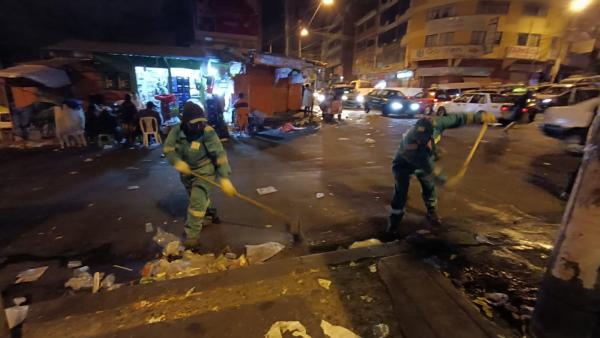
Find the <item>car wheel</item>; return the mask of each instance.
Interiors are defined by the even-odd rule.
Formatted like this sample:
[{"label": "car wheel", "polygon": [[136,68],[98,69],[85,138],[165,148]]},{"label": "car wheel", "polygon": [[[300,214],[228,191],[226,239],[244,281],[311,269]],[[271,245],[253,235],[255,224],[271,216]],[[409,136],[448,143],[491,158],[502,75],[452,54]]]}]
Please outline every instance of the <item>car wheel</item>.
[{"label": "car wheel", "polygon": [[444,107],[440,107],[437,111],[437,115],[439,116],[443,116],[447,115],[447,113]]}]

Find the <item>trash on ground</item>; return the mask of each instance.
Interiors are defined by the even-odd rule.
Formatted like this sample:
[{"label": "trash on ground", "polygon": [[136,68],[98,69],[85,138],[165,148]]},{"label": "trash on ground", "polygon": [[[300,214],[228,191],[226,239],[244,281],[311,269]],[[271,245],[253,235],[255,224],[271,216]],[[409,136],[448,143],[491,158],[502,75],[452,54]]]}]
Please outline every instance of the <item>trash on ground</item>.
[{"label": "trash on ground", "polygon": [[91,158],[87,158],[83,161],[86,162],[91,162],[94,160]]},{"label": "trash on ground", "polygon": [[385,338],[389,336],[390,334],[390,330],[388,325],[384,324],[377,324],[372,327],[372,331],[373,337],[378,338]]},{"label": "trash on ground", "polygon": [[271,258],[276,255],[286,247],[280,243],[274,242],[268,242],[258,245],[246,245],[246,256],[248,260],[249,264],[255,264],[263,262]]},{"label": "trash on ground", "polygon": [[74,277],[68,280],[64,285],[66,288],[70,288],[76,291],[83,289],[89,288],[93,288],[93,278],[91,274],[87,271],[83,272],[78,269],[74,271]]},{"label": "trash on ground", "polygon": [[371,264],[369,267],[369,271],[372,273],[376,273],[377,271],[377,265],[375,264]]},{"label": "trash on ground", "polygon": [[146,233],[150,233],[154,231],[154,227],[153,227],[152,223],[148,222],[146,223],[145,224],[145,231]]},{"label": "trash on ground", "polygon": [[150,317],[147,321],[148,324],[158,323],[166,320],[166,315],[161,315],[157,316],[154,316]]},{"label": "trash on ground", "polygon": [[349,138],[341,137],[337,139],[339,140],[337,141],[345,141],[349,140]]},{"label": "trash on ground", "polygon": [[195,290],[195,287],[190,288],[187,292],[186,291],[185,298],[187,298],[192,295]]},{"label": "trash on ground", "polygon": [[9,329],[12,329],[22,323],[26,319],[28,312],[29,308],[28,304],[23,306],[15,306],[5,309],[6,321],[7,319]]},{"label": "trash on ground", "polygon": [[493,245],[493,244],[485,235],[477,234],[475,238],[478,242],[482,244],[486,244]]},{"label": "trash on ground", "polygon": [[285,333],[289,332],[292,336],[296,337],[305,338],[311,338],[311,336],[307,334],[306,328],[298,321],[279,321],[272,324],[272,325],[265,335],[265,338],[282,338]]},{"label": "trash on ground", "polygon": [[14,305],[19,306],[27,301],[27,298],[25,297],[16,297],[12,299],[14,300],[13,301]]},{"label": "trash on ground", "polygon": [[426,235],[431,233],[431,231],[426,229],[419,229],[421,230],[417,230],[416,233],[422,235]]},{"label": "trash on ground", "polygon": [[124,168],[127,170],[139,170],[139,169],[138,167],[130,166],[128,167]]},{"label": "trash on ground", "polygon": [[76,270],[78,273],[89,272],[89,266],[83,266],[77,269]]},{"label": "trash on ground", "polygon": [[368,303],[371,303],[374,299],[371,297],[367,295],[362,295],[364,296],[360,296],[360,299]]},{"label": "trash on ground", "polygon": [[116,278],[114,274],[110,274],[103,278],[101,283],[100,286],[101,289],[111,290],[114,287]]},{"label": "trash on ground", "polygon": [[127,189],[128,190],[138,190],[140,187],[136,185],[130,185],[132,186],[128,186]]},{"label": "trash on ground", "polygon": [[76,175],[80,172],[76,171],[70,171],[69,174],[72,175]]},{"label": "trash on ground", "polygon": [[164,231],[161,227],[157,227],[157,231],[153,239],[155,243],[164,248],[170,243],[176,241],[180,241],[179,237],[171,233]]},{"label": "trash on ground", "polygon": [[57,236],[56,235],[55,240],[59,240],[65,237],[63,236]]},{"label": "trash on ground", "polygon": [[485,297],[493,306],[499,306],[504,304],[508,302],[509,298],[507,294],[501,293],[487,293],[486,292]]},{"label": "trash on ground", "polygon": [[177,240],[178,241],[173,241],[168,243],[163,249],[163,255],[166,257],[176,256],[180,256],[181,254],[185,249],[186,248],[182,245],[181,241]]},{"label": "trash on ground", "polygon": [[349,267],[355,267],[359,265],[360,264],[355,263],[357,262],[352,261],[349,263]]},{"label": "trash on ground", "polygon": [[95,272],[93,276],[93,282],[92,293],[97,293],[100,289],[102,276],[100,272]]},{"label": "trash on ground", "polygon": [[264,226],[266,227],[264,228],[271,228],[274,226],[270,224],[268,224]]},{"label": "trash on ground", "polygon": [[541,163],[545,166],[551,166],[551,163],[547,162],[546,162]]},{"label": "trash on ground", "polygon": [[237,259],[237,255],[236,254],[231,252],[226,252],[224,256],[228,259]]},{"label": "trash on ground", "polygon": [[321,322],[321,327],[325,335],[326,336],[332,338],[359,338],[361,337],[346,328],[339,326],[333,325],[323,319]]},{"label": "trash on ground", "polygon": [[67,265],[67,267],[71,269],[76,268],[78,268],[82,266],[82,262],[78,260],[74,260],[76,261],[69,261]]},{"label": "trash on ground", "polygon": [[45,272],[48,268],[48,266],[44,266],[42,267],[34,268],[23,271],[18,274],[16,279],[15,284],[20,284],[20,283],[37,281]]},{"label": "trash on ground", "polygon": [[114,147],[113,145],[105,144],[103,147],[104,150],[108,150],[113,148]]},{"label": "trash on ground", "polygon": [[493,318],[493,314],[492,309],[489,305],[485,297],[479,297],[472,301],[474,303],[480,306],[485,315],[489,318]]},{"label": "trash on ground", "polygon": [[119,265],[113,265],[113,267],[119,269],[132,272],[133,270],[133,269]]},{"label": "trash on ground", "polygon": [[92,207],[96,204],[93,203],[90,203],[89,202],[88,207]]},{"label": "trash on ground", "polygon": [[320,199],[326,196],[325,195],[324,193],[316,193],[316,198],[318,199]]},{"label": "trash on ground", "polygon": [[147,263],[142,270],[142,277],[139,283],[145,284],[157,281],[180,278],[199,275],[239,268],[249,264],[244,254],[236,259],[228,259],[223,255],[216,256],[213,254],[197,254],[191,251],[187,250],[183,252],[181,259],[170,261],[165,258],[153,260]]},{"label": "trash on ground", "polygon": [[369,144],[373,144],[377,142],[375,140],[370,138],[366,138],[365,141],[365,143]]},{"label": "trash on ground", "polygon": [[373,238],[370,239],[361,241],[354,242],[349,248],[350,249],[354,249],[366,247],[374,246],[383,244],[380,240]]},{"label": "trash on ground", "polygon": [[269,187],[257,188],[256,190],[259,195],[265,195],[277,192],[278,191],[275,187],[271,186],[267,186]]},{"label": "trash on ground", "polygon": [[318,284],[323,288],[327,290],[331,290],[330,289],[332,282],[330,280],[324,279],[319,278],[318,280]]}]

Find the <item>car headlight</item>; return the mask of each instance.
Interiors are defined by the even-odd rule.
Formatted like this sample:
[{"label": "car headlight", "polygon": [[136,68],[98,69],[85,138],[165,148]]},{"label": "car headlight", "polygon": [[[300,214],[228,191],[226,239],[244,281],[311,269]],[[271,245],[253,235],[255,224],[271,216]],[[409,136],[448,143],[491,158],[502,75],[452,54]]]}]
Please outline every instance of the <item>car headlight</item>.
[{"label": "car headlight", "polygon": [[420,107],[421,106],[417,103],[411,103],[410,105],[410,109],[413,111],[417,111]]},{"label": "car headlight", "polygon": [[390,106],[392,108],[390,109],[397,110],[401,110],[403,108],[403,104],[399,102],[392,102]]},{"label": "car headlight", "polygon": [[357,102],[361,103],[364,102],[364,96],[362,95],[358,95],[356,99],[357,101]]},{"label": "car headlight", "polygon": [[348,96],[346,95],[342,95],[341,99],[344,101],[348,100]]},{"label": "car headlight", "polygon": [[320,103],[321,102],[325,101],[325,95],[321,94],[318,94],[317,99]]},{"label": "car headlight", "polygon": [[550,98],[542,100],[543,103],[551,103],[552,101],[552,99],[548,99]]}]

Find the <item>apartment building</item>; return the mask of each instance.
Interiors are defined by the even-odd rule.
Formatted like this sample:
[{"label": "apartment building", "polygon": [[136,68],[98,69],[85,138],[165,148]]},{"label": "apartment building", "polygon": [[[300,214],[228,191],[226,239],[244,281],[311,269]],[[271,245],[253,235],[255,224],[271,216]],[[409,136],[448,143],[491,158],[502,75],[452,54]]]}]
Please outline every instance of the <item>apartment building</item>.
[{"label": "apartment building", "polygon": [[565,38],[569,32],[567,27],[573,14],[568,11],[568,0],[414,0],[410,1],[380,0],[379,4],[355,23],[355,76],[372,80],[379,78],[405,85],[426,86],[436,83],[461,82],[532,82],[549,80],[555,62],[561,51],[565,54],[561,58],[564,70],[576,71],[589,63],[589,55],[580,56],[593,50],[594,41],[590,38],[584,42]]}]

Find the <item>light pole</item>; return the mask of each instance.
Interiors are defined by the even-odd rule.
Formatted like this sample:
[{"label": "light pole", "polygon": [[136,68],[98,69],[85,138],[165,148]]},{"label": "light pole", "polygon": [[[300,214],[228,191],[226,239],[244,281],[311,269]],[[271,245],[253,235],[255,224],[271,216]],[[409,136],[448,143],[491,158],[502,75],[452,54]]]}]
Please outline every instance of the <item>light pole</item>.
[{"label": "light pole", "polygon": [[322,5],[327,6],[331,6],[334,4],[334,0],[320,0],[318,5],[316,9],[308,23],[306,27],[302,27],[299,32],[298,43],[298,57],[301,58],[302,56],[302,40],[301,42],[302,37],[305,37],[309,35],[309,33],[308,29],[314,20],[316,16]]},{"label": "light pole", "polygon": [[[551,70],[551,77],[550,82],[554,83],[555,81],[561,66],[562,60],[567,57],[570,47],[571,43],[568,38],[569,31],[573,18],[572,16],[567,19],[567,23],[565,26],[565,31],[561,39],[560,44],[559,51],[554,64]],[[568,9],[571,15],[575,15],[579,14],[585,10],[592,2],[592,0],[571,0],[568,5]]]},{"label": "light pole", "polygon": [[304,27],[299,31],[298,44],[298,57],[301,58],[302,56],[302,37],[305,37],[309,35],[309,31]]}]

